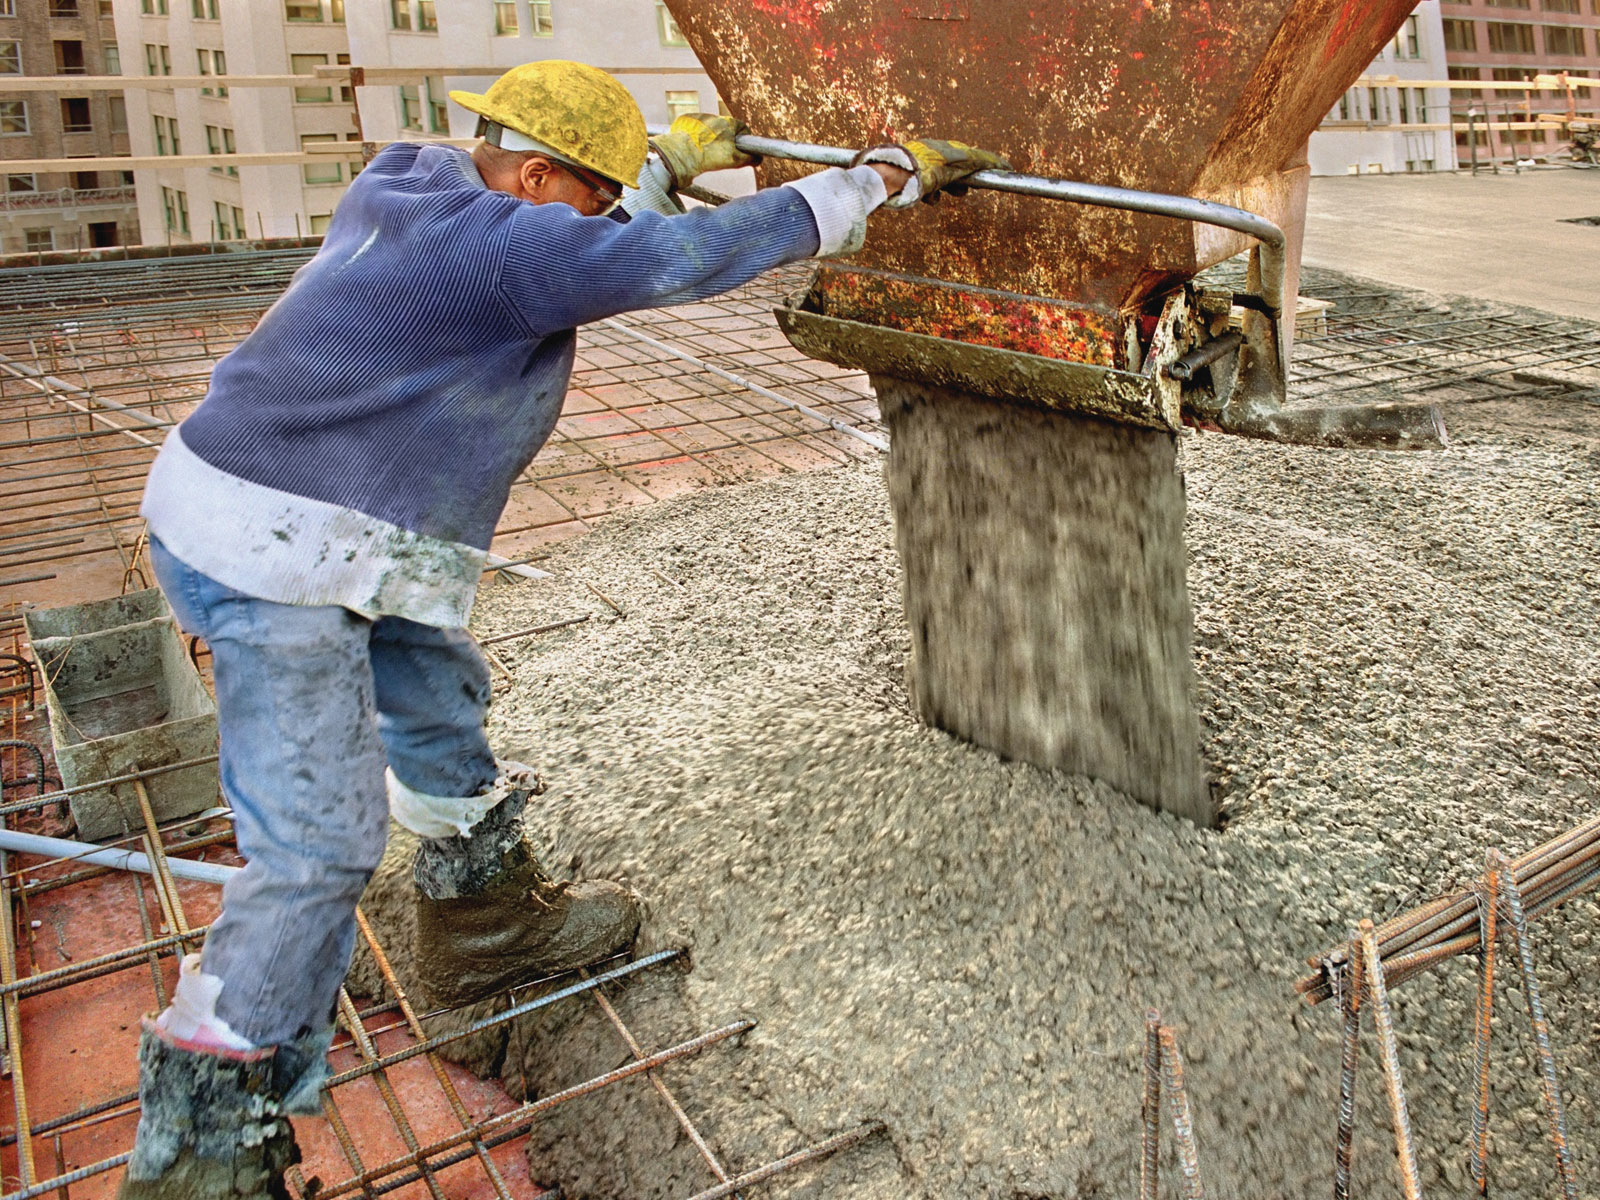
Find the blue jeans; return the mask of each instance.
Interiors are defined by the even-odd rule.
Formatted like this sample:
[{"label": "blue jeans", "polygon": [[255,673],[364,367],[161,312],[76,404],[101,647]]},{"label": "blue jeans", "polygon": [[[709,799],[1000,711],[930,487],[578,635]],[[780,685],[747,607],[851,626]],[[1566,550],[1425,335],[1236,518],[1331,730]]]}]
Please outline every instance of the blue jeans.
[{"label": "blue jeans", "polygon": [[388,615],[372,621],[341,607],[282,605],[235,591],[183,564],[152,535],[148,548],[155,573],[181,628],[206,640],[212,654],[220,736],[220,773],[223,792],[233,809],[237,844],[248,865],[223,888],[223,912],[207,933],[202,969],[224,981],[216,1013],[257,1046],[273,1045],[331,1027],[339,987],[348,969],[356,932],[354,910],[385,849],[389,821],[384,765],[413,789],[438,796],[474,796],[494,781],[497,769],[483,729],[491,682],[481,654],[465,630],[435,628]]}]

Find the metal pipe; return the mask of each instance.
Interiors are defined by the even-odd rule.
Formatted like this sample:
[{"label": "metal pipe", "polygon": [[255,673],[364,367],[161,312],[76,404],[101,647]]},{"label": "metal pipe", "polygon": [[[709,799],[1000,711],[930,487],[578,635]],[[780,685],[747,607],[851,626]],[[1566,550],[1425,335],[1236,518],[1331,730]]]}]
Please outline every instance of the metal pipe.
[{"label": "metal pipe", "polygon": [[[8,829],[0,829],[0,849],[63,859],[154,875],[155,868],[146,854],[137,851],[105,849],[90,844],[26,833]],[[208,883],[224,884],[243,868],[171,858],[166,866],[173,877]]]},{"label": "metal pipe", "polygon": [[[1262,298],[1275,315],[1281,315],[1286,277],[1286,238],[1282,229],[1264,216],[1202,199],[986,169],[961,180],[964,185],[1009,193],[1146,213],[1230,229],[1256,238],[1262,245]],[[735,144],[747,153],[829,166],[849,166],[858,152],[846,148],[794,142],[742,134]]]},{"label": "metal pipe", "polygon": [[1166,373],[1170,378],[1181,381],[1190,381],[1198,370],[1237,350],[1244,342],[1243,334],[1237,331],[1229,331],[1198,346],[1166,366]]}]

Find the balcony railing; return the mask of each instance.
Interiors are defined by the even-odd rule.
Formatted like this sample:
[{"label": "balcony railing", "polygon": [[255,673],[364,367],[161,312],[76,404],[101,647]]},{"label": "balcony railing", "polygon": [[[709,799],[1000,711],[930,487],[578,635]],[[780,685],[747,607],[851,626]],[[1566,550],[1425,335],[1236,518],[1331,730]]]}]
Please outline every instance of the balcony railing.
[{"label": "balcony railing", "polygon": [[109,188],[83,189],[65,188],[47,191],[13,192],[0,195],[0,209],[9,211],[54,208],[130,205],[136,203],[136,190],[131,185]]}]

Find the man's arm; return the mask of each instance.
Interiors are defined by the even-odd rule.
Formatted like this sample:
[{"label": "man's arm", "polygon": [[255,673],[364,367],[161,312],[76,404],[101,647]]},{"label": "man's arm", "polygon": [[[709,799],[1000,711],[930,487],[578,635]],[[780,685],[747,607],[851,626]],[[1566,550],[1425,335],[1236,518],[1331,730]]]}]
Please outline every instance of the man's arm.
[{"label": "man's arm", "polygon": [[835,168],[713,208],[702,207],[674,217],[643,210],[626,223],[582,217],[566,205],[526,205],[515,214],[498,278],[500,294],[536,337],[629,311],[687,302],[729,290],[778,265],[814,256],[852,252],[864,242],[867,218],[889,195],[882,172],[875,165],[845,169]]}]

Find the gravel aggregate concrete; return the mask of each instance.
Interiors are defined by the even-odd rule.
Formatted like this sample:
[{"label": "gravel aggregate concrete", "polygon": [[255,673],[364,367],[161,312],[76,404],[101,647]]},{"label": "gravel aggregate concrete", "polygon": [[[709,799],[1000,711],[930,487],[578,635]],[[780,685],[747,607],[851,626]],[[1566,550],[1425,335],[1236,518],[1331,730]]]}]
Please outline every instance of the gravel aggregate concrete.
[{"label": "gravel aggregate concrete", "polygon": [[[1380,918],[1475,875],[1490,845],[1515,854],[1595,813],[1600,735],[1600,407],[1572,399],[1447,406],[1452,448],[1420,454],[1315,450],[1195,434],[1183,439],[1202,751],[1224,821],[1205,832],[1087,779],[1004,760],[916,722],[907,703],[899,571],[881,470],[870,464],[706,492],[617,517],[544,562],[554,580],[486,588],[474,624],[484,636],[591,612],[589,623],[493,647],[514,673],[491,709],[492,736],[503,755],[537,765],[550,783],[532,830],[553,870],[627,881],[648,904],[640,950],[690,944],[693,971],[661,973],[617,992],[618,1008],[650,1048],[750,1015],[761,1023],[746,1039],[664,1072],[686,1107],[731,1166],[743,1169],[875,1116],[887,1135],[770,1187],[775,1197],[1081,1199],[1136,1195],[1143,1010],[1159,1006],[1184,1048],[1202,1167],[1213,1197],[1313,1197],[1330,1189],[1337,1090],[1338,1013],[1299,1005],[1291,986],[1311,955],[1369,916]],[[713,1182],[657,1096],[640,1080],[556,1111],[529,1142],[534,1174],[574,1200],[687,1196]],[[1473,989],[1471,963],[1453,963],[1393,994],[1425,1190],[1465,1196]],[[1593,902],[1582,898],[1533,927],[1583,1190],[1600,1188],[1600,1051]],[[519,1092],[545,1093],[619,1065],[628,1053],[593,1005],[569,1004],[468,1045],[461,1057]],[[1525,1009],[1502,989],[1496,1035],[1493,1192],[1506,1200],[1553,1194]],[[1357,1194],[1396,1194],[1393,1146],[1370,1032],[1360,1074]],[[411,840],[397,834],[365,905],[387,944],[407,935]]]}]

